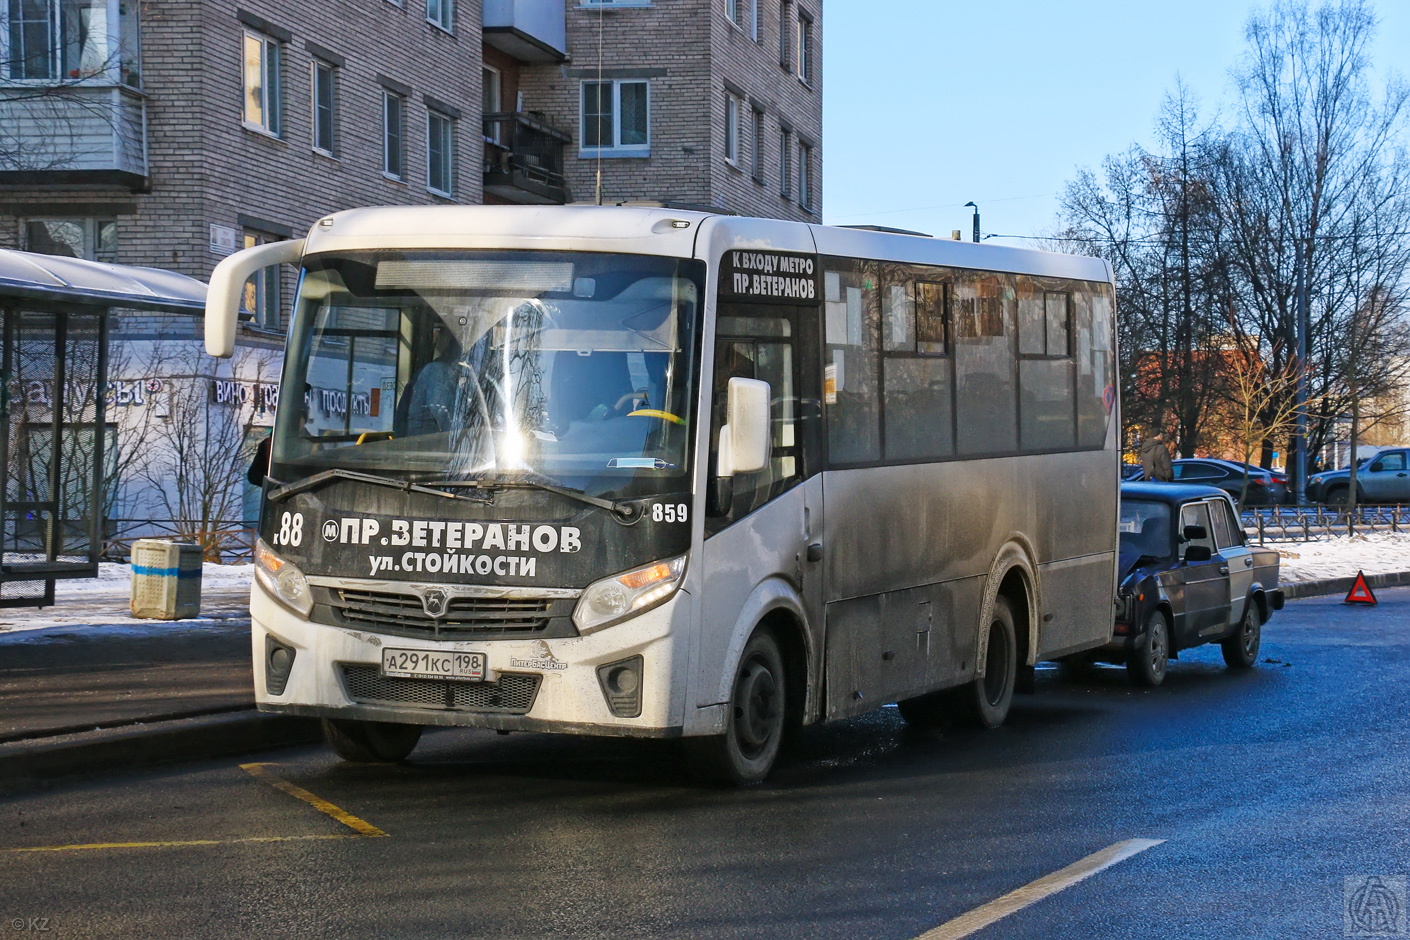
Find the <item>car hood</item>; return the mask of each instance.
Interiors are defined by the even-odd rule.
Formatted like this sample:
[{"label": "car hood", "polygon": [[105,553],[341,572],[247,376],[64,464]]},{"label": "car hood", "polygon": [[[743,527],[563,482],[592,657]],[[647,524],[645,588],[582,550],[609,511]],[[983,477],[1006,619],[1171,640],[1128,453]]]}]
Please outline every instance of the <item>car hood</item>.
[{"label": "car hood", "polygon": [[1118,560],[1119,583],[1124,585],[1129,581],[1136,580],[1154,571],[1170,567],[1173,563],[1173,558],[1155,559],[1147,555],[1141,555],[1133,550],[1119,551]]}]

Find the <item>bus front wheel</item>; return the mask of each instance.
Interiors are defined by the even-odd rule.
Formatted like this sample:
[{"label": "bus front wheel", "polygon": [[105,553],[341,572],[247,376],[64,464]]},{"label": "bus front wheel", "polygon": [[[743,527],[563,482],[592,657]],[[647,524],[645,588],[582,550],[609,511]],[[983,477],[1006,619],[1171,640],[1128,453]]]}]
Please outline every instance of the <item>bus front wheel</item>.
[{"label": "bus front wheel", "polygon": [[765,629],[753,634],[742,654],[732,688],[725,733],[721,735],[688,738],[684,741],[688,761],[695,775],[710,782],[738,786],[758,783],[767,777],[777,759],[786,724],[786,678],[781,651],[773,635]]},{"label": "bus front wheel", "polygon": [[1015,621],[1008,599],[1001,596],[995,599],[988,629],[988,639],[985,656],[985,674],[959,689],[961,710],[971,725],[983,728],[996,728],[1004,723],[1012,701],[1017,677],[1017,651]]},{"label": "bus front wheel", "polygon": [[325,719],[322,725],[325,740],[338,756],[347,761],[365,763],[394,763],[404,760],[416,746],[422,733],[422,726],[346,719]]}]

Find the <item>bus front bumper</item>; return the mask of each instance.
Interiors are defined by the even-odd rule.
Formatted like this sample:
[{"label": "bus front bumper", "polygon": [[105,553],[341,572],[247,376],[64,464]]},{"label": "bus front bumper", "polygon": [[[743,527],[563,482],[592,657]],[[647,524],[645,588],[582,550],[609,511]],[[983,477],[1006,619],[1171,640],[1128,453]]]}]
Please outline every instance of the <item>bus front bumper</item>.
[{"label": "bus front bumper", "polygon": [[[585,636],[553,639],[434,641],[311,623],[270,598],[257,584],[251,597],[252,639],[256,704],[261,711],[303,716],[501,730],[651,737],[679,737],[682,724],[685,620],[689,615],[688,595],[681,591],[660,606],[624,622]],[[484,653],[489,674],[485,683],[381,676],[383,649]],[[608,681],[615,664],[623,664],[638,674],[637,693],[625,695]],[[292,664],[281,687],[270,661],[273,649],[291,650]]]}]

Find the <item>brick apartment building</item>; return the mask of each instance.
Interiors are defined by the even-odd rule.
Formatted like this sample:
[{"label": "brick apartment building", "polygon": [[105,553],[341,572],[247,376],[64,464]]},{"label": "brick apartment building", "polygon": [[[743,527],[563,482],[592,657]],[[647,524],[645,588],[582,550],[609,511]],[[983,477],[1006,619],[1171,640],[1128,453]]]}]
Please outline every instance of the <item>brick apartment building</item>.
[{"label": "brick apartment building", "polygon": [[[0,0],[0,247],[168,269],[204,280],[221,258],[244,246],[300,235],[327,212],[367,205],[669,201],[807,222],[821,219],[821,0]],[[211,410],[243,408],[246,445],[267,432],[277,400],[276,376],[294,283],[293,272],[273,270],[250,284],[235,360],[222,362],[197,357],[200,324],[191,317],[118,317],[113,324],[113,380],[204,395]],[[156,512],[150,503],[129,500],[119,515]],[[187,347],[178,355],[153,353],[154,343]]]}]

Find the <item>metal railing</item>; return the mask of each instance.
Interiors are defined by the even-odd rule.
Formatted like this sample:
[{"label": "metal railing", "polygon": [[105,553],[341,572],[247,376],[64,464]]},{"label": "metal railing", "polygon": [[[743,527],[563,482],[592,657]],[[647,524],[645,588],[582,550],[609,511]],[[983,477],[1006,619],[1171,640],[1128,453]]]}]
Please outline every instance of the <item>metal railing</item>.
[{"label": "metal railing", "polygon": [[516,193],[533,203],[562,203],[568,201],[570,195],[564,171],[564,148],[571,138],[538,116],[520,112],[503,112],[484,115],[483,122],[485,142],[485,184],[488,189],[511,199]]},{"label": "metal railing", "polygon": [[110,519],[105,520],[105,533],[101,561],[126,563],[130,558],[132,543],[139,539],[150,538],[171,538],[197,542],[203,546],[207,560],[228,563],[248,562],[252,560],[254,543],[258,537],[258,530],[244,520],[217,520],[205,523],[194,521],[143,519]]},{"label": "metal railing", "polygon": [[1410,505],[1384,505],[1359,506],[1350,514],[1343,508],[1324,506],[1282,506],[1243,510],[1240,521],[1246,533],[1257,542],[1313,541],[1320,539],[1378,532],[1410,532]]}]

